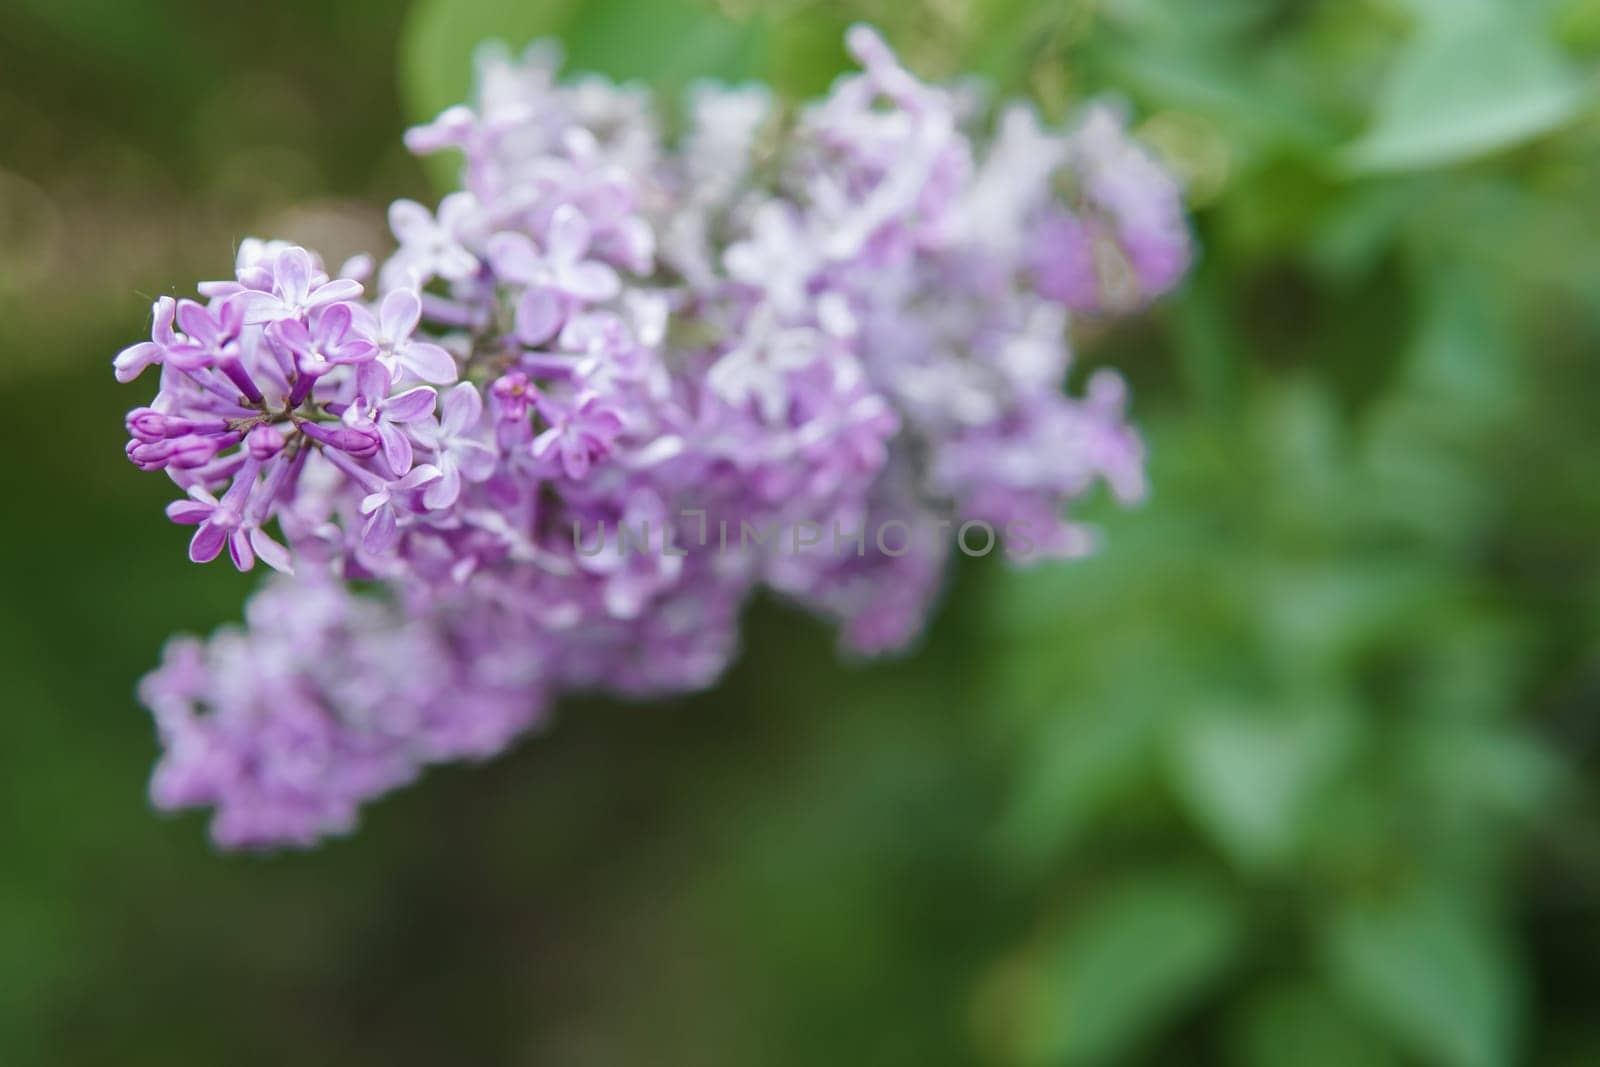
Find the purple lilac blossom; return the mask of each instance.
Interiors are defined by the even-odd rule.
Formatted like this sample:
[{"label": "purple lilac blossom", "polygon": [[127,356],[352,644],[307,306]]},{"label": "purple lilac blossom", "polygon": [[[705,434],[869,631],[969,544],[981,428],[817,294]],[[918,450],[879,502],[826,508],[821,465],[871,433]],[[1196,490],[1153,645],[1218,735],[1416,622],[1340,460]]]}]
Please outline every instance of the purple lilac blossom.
[{"label": "purple lilac blossom", "polygon": [[1130,502],[1143,494],[1141,441],[1125,420],[1125,387],[1111,370],[1096,371],[1082,397],[1065,391],[1072,315],[1125,313],[1176,284],[1192,257],[1178,186],[1103,107],[1064,131],[1047,130],[1028,106],[1010,105],[985,135],[967,98],[913,78],[873,30],[856,26],[847,43],[862,66],[780,133],[780,110],[762,89],[697,86],[681,140],[665,141],[647,94],[593,77],[562,84],[553,45],[485,59],[476,106],[453,108],[405,138],[414,152],[461,151],[463,185],[433,209],[402,199],[388,212],[397,248],[383,264],[362,256],[332,275],[313,251],[281,242],[244,241],[232,280],[202,283],[200,300],[158,300],[150,337],[115,357],[121,382],[157,368],[157,397],[128,415],[128,456],[140,469],[165,471],[182,493],[167,515],[194,528],[190,558],[281,571],[249,602],[244,627],[174,641],[141,690],[165,746],[151,789],[159,808],[212,807],[214,840],[225,847],[305,846],[354,826],[360,806],[439,761],[489,757],[542,721],[550,700],[577,689],[645,696],[709,687],[736,654],[740,609],[763,586],[838,624],[845,649],[869,655],[905,647],[924,626],[961,528],[1026,531],[1015,561],[1083,554],[1091,540],[1068,509],[1100,483]]}]

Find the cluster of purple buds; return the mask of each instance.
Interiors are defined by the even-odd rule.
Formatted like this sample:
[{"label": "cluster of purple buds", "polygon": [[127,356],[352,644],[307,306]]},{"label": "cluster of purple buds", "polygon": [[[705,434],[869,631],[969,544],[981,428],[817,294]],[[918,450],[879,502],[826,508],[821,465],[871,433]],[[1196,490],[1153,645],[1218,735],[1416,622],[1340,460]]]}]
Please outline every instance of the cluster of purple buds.
[{"label": "cluster of purple buds", "polygon": [[762,587],[838,623],[846,649],[869,653],[903,647],[921,629],[951,553],[996,545],[1017,561],[1082,554],[1090,542],[1066,509],[1101,482],[1123,500],[1142,494],[1142,445],[1125,421],[1122,380],[1101,369],[1077,398],[1065,391],[1072,316],[1126,314],[1175,284],[1192,255],[1178,187],[1103,106],[1061,132],[1013,104],[986,136],[980,97],[918,82],[871,29],[856,27],[847,40],[863,71],[841,78],[824,100],[790,115],[760,89],[702,86],[692,93],[684,133],[668,142],[644,92],[592,78],[563,85],[549,44],[484,62],[476,107],[456,107],[406,136],[414,152],[462,151],[463,185],[432,210],[405,200],[389,210],[398,249],[380,266],[361,256],[332,273],[311,251],[277,242],[244,242],[233,281],[202,284],[202,300],[157,301],[151,338],[116,357],[120,381],[159,367],[158,396],[128,416],[130,460],[167,473],[186,495],[167,508],[173,521],[195,526],[189,556],[281,571],[251,602],[245,628],[176,642],[143,687],[166,749],[152,783],[160,807],[213,806],[213,836],[227,847],[309,843],[352,826],[360,805],[438,761],[491,756],[540,719],[549,700],[573,689],[646,696],[710,686],[735,654],[740,609]]}]

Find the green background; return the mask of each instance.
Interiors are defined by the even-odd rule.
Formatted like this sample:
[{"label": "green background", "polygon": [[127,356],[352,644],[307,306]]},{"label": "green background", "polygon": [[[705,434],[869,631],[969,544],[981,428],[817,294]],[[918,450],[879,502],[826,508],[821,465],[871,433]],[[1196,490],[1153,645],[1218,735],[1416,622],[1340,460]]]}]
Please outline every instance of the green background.
[{"label": "green background", "polygon": [[[1600,1063],[1600,478],[1600,3],[1595,0],[877,0],[871,3],[645,0],[204,3],[196,0],[6,0],[0,8],[0,693],[0,1064],[1009,1065],[1159,1063],[1270,1065]],[[372,809],[358,834],[306,855],[217,856],[198,815],[165,819],[144,803],[155,739],[132,689],[168,634],[234,620],[254,578],[186,563],[182,536],[159,515],[170,489],[123,461],[121,415],[148,391],[113,383],[109,359],[141,332],[151,297],[225,274],[241,235],[288,235],[340,255],[384,244],[382,205],[395,196],[433,197],[440,175],[403,154],[400,131],[465,94],[476,40],[560,33],[575,65],[676,88],[699,76],[770,79],[789,95],[819,92],[842,67],[841,29],[856,17],[878,22],[914,68],[936,78],[976,69],[1056,115],[1109,90],[1134,102],[1142,131],[1188,180],[1204,256],[1186,288],[1141,320],[1081,337],[1081,363],[1124,369],[1153,452],[1151,501],[1128,514],[1095,505],[1107,544],[1093,561],[1019,576],[982,562],[962,566],[922,647],[889,663],[839,663],[823,630],[775,603],[751,611],[744,657],[716,693],[644,706],[568,701],[549,732],[486,766],[442,769]]]}]

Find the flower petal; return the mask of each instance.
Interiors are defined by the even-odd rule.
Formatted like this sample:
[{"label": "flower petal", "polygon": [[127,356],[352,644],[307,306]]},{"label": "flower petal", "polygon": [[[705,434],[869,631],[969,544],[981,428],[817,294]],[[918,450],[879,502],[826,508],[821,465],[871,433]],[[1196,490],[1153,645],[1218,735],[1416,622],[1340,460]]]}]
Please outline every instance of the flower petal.
[{"label": "flower petal", "polygon": [[487,253],[494,271],[503,280],[519,284],[530,284],[538,278],[542,265],[538,252],[531,239],[524,234],[511,232],[501,232],[490,237],[487,243]]},{"label": "flower petal", "polygon": [[423,502],[429,510],[439,510],[451,507],[461,495],[461,475],[453,463],[446,462],[440,470],[441,476],[424,491]]},{"label": "flower petal", "polygon": [[403,244],[425,240],[431,233],[434,228],[434,221],[431,213],[421,204],[408,199],[399,199],[392,203],[388,212],[389,225],[396,238]]},{"label": "flower petal", "polygon": [[460,441],[453,446],[452,454],[461,473],[470,482],[480,482],[488,478],[493,472],[498,459],[496,451],[488,445],[475,441]]},{"label": "flower petal", "polygon": [[358,282],[351,279],[340,278],[325,282],[307,296],[306,306],[321,306],[359,298],[363,292],[363,286]]},{"label": "flower petal", "polygon": [[528,288],[517,305],[515,323],[517,338],[526,345],[535,346],[542,345],[555,335],[562,325],[565,316],[561,298],[556,292],[542,286]]},{"label": "flower petal", "polygon": [[133,382],[146,367],[160,362],[164,353],[161,347],[153,342],[145,341],[125,348],[114,358],[113,365],[116,378],[122,384]]},{"label": "flower petal", "polygon": [[475,427],[482,414],[483,406],[481,397],[475,385],[463,381],[446,392],[442,404],[441,426],[446,436],[457,436]]},{"label": "flower petal", "polygon": [[408,474],[393,485],[392,490],[398,492],[408,492],[434,481],[442,477],[442,472],[438,467],[432,464],[423,464],[413,468]]},{"label": "flower petal", "polygon": [[286,304],[297,307],[302,306],[309,291],[313,268],[309,253],[299,246],[290,246],[279,253],[274,265],[274,280],[276,293]]},{"label": "flower petal", "polygon": [[458,379],[458,369],[454,357],[442,347],[428,342],[412,342],[396,353],[401,364],[422,380],[435,384],[450,384]]},{"label": "flower petal", "polygon": [[437,403],[437,395],[435,390],[428,386],[418,386],[388,398],[383,405],[383,415],[387,421],[395,423],[407,423],[424,417],[432,413]]},{"label": "flower petal", "polygon": [[547,240],[549,259],[560,264],[574,264],[580,261],[588,250],[591,239],[591,229],[588,221],[581,212],[570,204],[562,204],[551,216]]},{"label": "flower petal", "polygon": [[280,544],[258,527],[250,531],[250,544],[261,560],[276,571],[286,574],[293,574],[292,558],[287,548]]},{"label": "flower petal", "polygon": [[409,289],[398,289],[385,296],[379,315],[380,327],[383,338],[397,343],[409,337],[416,328],[421,319],[421,302],[416,293]]},{"label": "flower petal", "polygon": [[168,504],[165,510],[167,517],[176,524],[191,525],[205,522],[215,510],[215,505],[193,500],[178,500]]},{"label": "flower petal", "polygon": [[176,313],[176,319],[179,329],[191,339],[208,348],[215,347],[220,340],[216,322],[205,307],[194,301],[185,299],[178,302]]},{"label": "flower petal", "polygon": [[[391,378],[388,370],[380,361],[372,360],[360,364],[357,370],[357,395],[365,400],[369,405],[383,401],[388,396],[391,383]],[[393,418],[391,405],[385,403],[385,410]]]},{"label": "flower petal", "polygon": [[369,516],[363,527],[362,536],[362,547],[368,552],[374,554],[382,554],[392,547],[398,535],[398,526],[392,507],[380,507]]},{"label": "flower petal", "polygon": [[378,429],[385,459],[396,478],[402,476],[410,470],[413,462],[413,447],[407,435],[392,423],[379,423]]},{"label": "flower petal", "polygon": [[253,569],[255,562],[255,555],[251,546],[248,533],[242,527],[232,531],[227,540],[230,557],[236,568],[241,572],[248,572]]},{"label": "flower petal", "polygon": [[569,292],[588,302],[598,302],[611,299],[620,292],[621,284],[616,272],[609,266],[596,260],[590,260],[573,265],[562,276],[563,285]]},{"label": "flower petal", "polygon": [[189,545],[189,559],[197,563],[211,562],[219,555],[227,538],[227,530],[222,526],[206,521],[199,527]]}]

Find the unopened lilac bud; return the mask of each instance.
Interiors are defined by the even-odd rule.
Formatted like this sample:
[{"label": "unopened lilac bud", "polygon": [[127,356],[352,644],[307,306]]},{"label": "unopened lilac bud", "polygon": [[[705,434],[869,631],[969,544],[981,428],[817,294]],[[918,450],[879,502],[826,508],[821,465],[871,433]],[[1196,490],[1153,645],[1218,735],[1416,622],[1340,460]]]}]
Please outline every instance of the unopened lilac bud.
[{"label": "unopened lilac bud", "polygon": [[143,471],[152,472],[163,469],[165,465],[165,447],[161,448],[158,455],[156,443],[142,441],[135,439],[127,442],[125,446],[125,453],[128,459]]},{"label": "unopened lilac bud", "polygon": [[142,441],[152,442],[189,433],[218,434],[227,432],[227,422],[221,418],[195,419],[161,413],[147,407],[131,411],[126,420],[127,429],[131,435]]},{"label": "unopened lilac bud", "polygon": [[246,438],[245,444],[250,455],[259,460],[265,461],[279,454],[285,446],[287,440],[283,432],[275,425],[259,425],[250,431]]},{"label": "unopened lilac bud", "polygon": [[376,454],[381,444],[381,437],[375,432],[365,428],[329,425],[307,421],[299,423],[299,429],[309,438],[328,447],[337,449],[356,458],[365,458]]},{"label": "unopened lilac bud", "polygon": [[171,467],[190,469],[201,466],[213,459],[225,447],[237,442],[237,436],[207,436],[188,434],[151,442],[131,442],[128,451],[129,458],[144,470],[156,470]]},{"label": "unopened lilac bud", "polygon": [[210,435],[188,434],[173,439],[169,442],[170,450],[167,462],[170,466],[182,469],[190,469],[200,467],[214,459],[224,448],[236,443],[239,439],[238,434],[222,435]]}]

